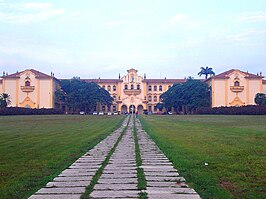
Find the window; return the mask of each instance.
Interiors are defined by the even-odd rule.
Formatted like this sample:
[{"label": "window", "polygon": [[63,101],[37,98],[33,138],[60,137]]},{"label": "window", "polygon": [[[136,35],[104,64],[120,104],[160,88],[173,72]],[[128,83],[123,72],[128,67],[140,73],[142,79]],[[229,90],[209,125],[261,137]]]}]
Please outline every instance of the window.
[{"label": "window", "polygon": [[117,108],[114,104],[113,107],[113,112],[116,112]]},{"label": "window", "polygon": [[113,99],[116,100],[116,96],[114,94]]},{"label": "window", "polygon": [[154,102],[157,102],[157,96],[154,96]]},{"label": "window", "polygon": [[240,85],[239,81],[235,81],[234,84],[234,86],[240,86]]},{"label": "window", "polygon": [[28,81],[25,81],[25,86],[30,86],[30,81],[26,80]]},{"label": "window", "polygon": [[159,86],[159,91],[162,91],[162,85]]},{"label": "window", "polygon": [[116,91],[116,86],[114,84],[113,89],[113,91]]},{"label": "window", "polygon": [[170,86],[169,84],[168,89],[171,88],[171,84]]},{"label": "window", "polygon": [[150,96],[148,96],[148,101],[152,101],[152,97]]},{"label": "window", "polygon": [[154,89],[154,91],[157,91],[157,86],[155,84]]},{"label": "window", "polygon": [[128,85],[125,85],[124,89],[127,90],[128,89]]},{"label": "window", "polygon": [[132,83],[131,85],[131,90],[135,89],[134,88],[134,85]]},{"label": "window", "polygon": [[140,85],[137,85],[137,90],[140,90]]},{"label": "window", "polygon": [[103,85],[102,88],[105,89],[105,85]]},{"label": "window", "polygon": [[152,88],[150,84],[148,87],[148,91],[152,91]]},{"label": "window", "polygon": [[111,87],[112,86],[108,85],[107,90],[110,91],[111,91]]}]

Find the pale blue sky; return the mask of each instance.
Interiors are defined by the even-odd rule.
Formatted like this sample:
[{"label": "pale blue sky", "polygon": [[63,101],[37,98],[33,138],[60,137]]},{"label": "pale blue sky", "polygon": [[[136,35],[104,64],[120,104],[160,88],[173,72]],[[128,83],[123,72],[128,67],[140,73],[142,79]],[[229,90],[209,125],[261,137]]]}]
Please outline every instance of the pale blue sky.
[{"label": "pale blue sky", "polygon": [[126,74],[126,70],[133,67],[139,70],[140,75],[147,74],[147,78],[183,78],[190,75],[196,78],[201,66],[211,66],[217,74],[233,68],[254,73],[262,71],[266,76],[266,0],[79,0],[75,1],[59,0],[28,1],[0,0],[0,72],[5,71],[11,73],[29,68],[33,68],[49,74],[52,70],[57,78],[70,78],[77,75],[83,78],[117,78],[119,73]]}]

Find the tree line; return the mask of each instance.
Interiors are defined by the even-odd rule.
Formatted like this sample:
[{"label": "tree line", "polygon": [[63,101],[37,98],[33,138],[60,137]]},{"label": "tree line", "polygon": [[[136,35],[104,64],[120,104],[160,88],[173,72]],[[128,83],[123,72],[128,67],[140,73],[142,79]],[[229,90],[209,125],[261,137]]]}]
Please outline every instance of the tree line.
[{"label": "tree line", "polygon": [[61,88],[55,92],[56,97],[56,101],[59,105],[63,105],[68,107],[72,112],[83,111],[87,113],[96,110],[96,108],[98,104],[110,106],[112,104],[113,100],[108,91],[102,88],[97,84],[92,82],[88,83],[83,81],[76,77],[70,80],[61,80],[60,82],[60,86]]}]

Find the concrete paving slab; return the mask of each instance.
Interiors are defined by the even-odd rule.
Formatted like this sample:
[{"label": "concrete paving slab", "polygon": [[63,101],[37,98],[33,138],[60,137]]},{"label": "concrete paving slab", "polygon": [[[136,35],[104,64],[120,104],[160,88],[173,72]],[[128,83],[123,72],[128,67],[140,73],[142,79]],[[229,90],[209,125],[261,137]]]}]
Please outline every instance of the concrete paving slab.
[{"label": "concrete paving slab", "polygon": [[149,195],[148,193],[149,199],[163,199],[161,198],[166,199],[200,199],[199,195],[191,194],[171,194],[163,193],[153,194],[149,193]]},{"label": "concrete paving slab", "polygon": [[53,182],[54,181],[61,182],[65,182],[80,181],[91,181],[91,180],[93,176],[68,176],[66,177],[58,177],[54,178]]},{"label": "concrete paving slab", "polygon": [[93,191],[91,195],[89,196],[92,198],[138,198],[138,195],[139,191],[131,190],[114,191],[109,190],[103,191],[95,191],[97,190]]},{"label": "concrete paving slab", "polygon": [[90,183],[90,181],[72,181],[64,182],[60,182],[54,181],[56,182],[51,182],[47,183],[45,187],[48,188],[59,187],[63,188],[61,187],[85,187],[89,185]]},{"label": "concrete paving slab", "polygon": [[38,192],[37,190],[36,195],[41,194],[81,194],[85,192],[85,187],[68,187],[66,188],[41,188]]},{"label": "concrete paving slab", "polygon": [[78,194],[50,194],[48,195],[33,195],[30,197],[28,198],[31,199],[80,199],[80,196],[82,195]]},{"label": "concrete paving slab", "polygon": [[94,188],[94,190],[104,190],[102,191],[107,190],[137,190],[137,184],[96,184]]}]

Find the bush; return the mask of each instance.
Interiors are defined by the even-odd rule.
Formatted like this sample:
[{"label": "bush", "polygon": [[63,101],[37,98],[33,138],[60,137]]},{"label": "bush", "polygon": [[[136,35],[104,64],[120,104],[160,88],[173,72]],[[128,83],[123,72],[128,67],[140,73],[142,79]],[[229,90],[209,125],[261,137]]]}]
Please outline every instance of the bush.
[{"label": "bush", "polygon": [[21,108],[22,107],[8,107],[0,109],[0,115],[42,115],[59,114],[63,114],[63,111],[56,109],[47,109],[43,108],[39,109]]},{"label": "bush", "polygon": [[215,114],[234,115],[266,115],[266,106],[250,105],[246,106],[236,107],[217,107],[213,108],[207,107],[203,107],[197,108],[196,113],[197,114]]}]

